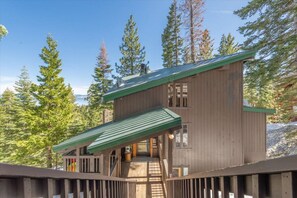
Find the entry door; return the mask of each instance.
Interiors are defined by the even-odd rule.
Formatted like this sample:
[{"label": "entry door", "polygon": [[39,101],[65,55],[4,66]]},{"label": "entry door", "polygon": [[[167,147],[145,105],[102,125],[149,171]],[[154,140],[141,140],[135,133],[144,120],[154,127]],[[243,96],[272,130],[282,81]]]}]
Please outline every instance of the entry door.
[{"label": "entry door", "polygon": [[149,140],[145,140],[140,142],[137,144],[137,155],[145,155],[145,156],[149,155]]}]

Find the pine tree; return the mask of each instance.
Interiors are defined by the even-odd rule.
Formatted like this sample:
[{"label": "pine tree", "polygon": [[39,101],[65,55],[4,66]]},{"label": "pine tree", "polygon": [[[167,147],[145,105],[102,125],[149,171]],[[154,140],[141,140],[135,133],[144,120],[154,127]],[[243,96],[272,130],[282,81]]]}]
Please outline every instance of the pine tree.
[{"label": "pine tree", "polygon": [[30,135],[32,128],[34,125],[34,121],[33,123],[34,117],[34,113],[36,105],[36,103],[33,97],[32,92],[32,84],[33,84],[30,80],[28,71],[27,71],[26,67],[23,67],[21,71],[21,75],[19,76],[19,80],[16,82],[14,87],[16,92],[17,101],[20,111],[18,115],[19,119],[18,120],[18,126],[21,130],[22,132],[23,133],[18,135],[20,136],[24,135],[24,138],[28,137],[28,135]]},{"label": "pine tree", "polygon": [[[185,63],[187,63],[191,62],[192,63],[197,61],[199,56],[199,44],[201,40],[203,31],[202,28],[202,23],[204,19],[202,15],[203,13],[203,8],[204,4],[203,0],[184,0],[183,5],[182,3],[181,8],[183,15],[183,23],[185,27],[186,31],[185,43],[184,56],[185,54],[184,60],[185,60],[189,61]],[[188,60],[188,55],[190,58],[190,60]]]},{"label": "pine tree", "polygon": [[162,39],[163,55],[162,53],[163,61],[163,66],[166,67],[172,67],[172,66],[181,64],[181,60],[180,56],[182,55],[182,50],[183,40],[180,35],[181,19],[181,15],[177,13],[177,5],[176,0],[174,0],[170,7],[169,14],[167,17],[168,23],[167,21],[167,25],[164,30],[162,35]]},{"label": "pine tree", "polygon": [[108,91],[112,84],[112,80],[110,79],[111,75],[111,67],[109,63],[108,62],[107,52],[106,47],[104,43],[101,44],[100,52],[99,56],[97,58],[97,62],[96,66],[94,70],[94,75],[92,75],[94,79],[94,83],[92,83],[88,90],[88,101],[90,106],[95,107],[95,106],[100,107],[98,106],[102,104],[103,95]]},{"label": "pine tree", "polygon": [[[289,106],[296,106],[297,96],[297,60],[296,56],[297,36],[296,31],[297,5],[296,1],[288,0],[279,0],[269,1],[251,0],[248,5],[235,12],[240,17],[244,20],[251,19],[245,25],[239,28],[239,30],[247,39],[244,43],[244,49],[258,49],[258,60],[254,61],[254,64],[250,64],[244,69],[249,73],[251,81],[254,81],[264,75],[260,71],[258,62],[264,62],[266,79],[265,84],[271,81],[275,84],[277,90],[283,90],[282,95],[285,95],[284,100],[279,103],[283,104],[290,103]],[[292,107],[287,111],[288,115],[292,114]]]},{"label": "pine tree", "polygon": [[120,59],[121,66],[116,64],[116,71],[119,75],[123,77],[140,73],[140,66],[145,60],[145,48],[141,46],[140,41],[139,43],[138,29],[135,22],[134,21],[133,16],[131,15],[126,26],[124,31],[124,35],[122,38],[122,45],[120,46],[120,50],[123,56]]},{"label": "pine tree", "polygon": [[229,33],[227,36],[227,37],[223,34],[221,38],[219,49],[218,48],[219,55],[227,55],[235,53],[239,51],[240,49],[239,44],[237,43],[235,43],[235,37],[233,36]]},{"label": "pine tree", "polygon": [[8,89],[6,89],[3,93],[1,98],[0,99],[0,113],[1,111],[0,118],[0,152],[0,160],[3,162],[9,162],[10,155],[14,150],[15,149],[14,138],[18,136],[19,130],[16,124],[17,122],[17,116],[18,109],[16,103],[16,97],[14,93]]},{"label": "pine tree", "polygon": [[46,157],[46,167],[51,168],[53,164],[53,159],[52,146],[66,139],[70,134],[68,129],[71,122],[73,118],[73,111],[74,107],[73,96],[72,91],[70,87],[65,85],[64,80],[60,75],[61,71],[62,71],[61,67],[62,63],[57,50],[57,44],[50,35],[47,38],[47,46],[43,48],[40,56],[46,65],[40,67],[40,76],[37,76],[37,78],[39,85],[35,86],[35,97],[39,106],[38,105],[37,113],[39,118],[38,123],[38,134],[41,138],[43,144],[42,155]]},{"label": "pine tree", "polygon": [[0,24],[0,42],[2,38],[5,37],[8,33],[8,32],[5,26]]},{"label": "pine tree", "polygon": [[28,146],[25,142],[27,142],[31,135],[34,134],[34,128],[36,125],[36,114],[35,116],[36,105],[35,101],[32,95],[32,82],[30,81],[29,74],[26,68],[27,67],[23,67],[21,71],[21,75],[19,76],[19,80],[15,83],[16,99],[16,104],[17,110],[16,115],[16,120],[15,124],[19,131],[16,137],[13,139],[12,144],[15,145],[15,149],[10,153],[10,162],[17,164],[26,164],[31,165],[29,157],[31,153],[26,153],[24,152]]},{"label": "pine tree", "polygon": [[209,59],[213,57],[213,41],[210,37],[209,31],[207,29],[203,32],[202,37],[202,39],[199,45],[200,58],[203,59]]}]

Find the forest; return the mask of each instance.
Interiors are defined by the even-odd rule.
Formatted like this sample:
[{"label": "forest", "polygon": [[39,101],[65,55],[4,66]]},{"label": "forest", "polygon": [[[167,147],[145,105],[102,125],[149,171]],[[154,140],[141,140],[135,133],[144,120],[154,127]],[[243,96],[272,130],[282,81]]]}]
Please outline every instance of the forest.
[{"label": "forest", "polygon": [[[122,42],[118,49],[122,55],[118,63],[110,64],[106,44],[102,43],[97,56],[92,77],[94,82],[89,86],[87,94],[87,105],[75,105],[75,98],[73,90],[70,85],[66,84],[61,74],[63,67],[59,52],[58,44],[52,35],[46,36],[44,46],[40,51],[39,57],[44,62],[39,67],[39,74],[36,78],[37,83],[32,83],[26,66],[21,70],[19,77],[14,86],[14,90],[7,89],[0,95],[0,161],[6,163],[28,165],[51,168],[60,166],[62,158],[51,150],[53,146],[70,137],[85,130],[102,124],[102,117],[104,109],[112,110],[112,102],[106,103],[102,100],[102,96],[111,88],[115,79],[140,73],[140,64],[144,63],[149,66],[149,62],[146,58],[146,49],[141,43],[141,39],[138,34],[138,28],[132,14],[128,20],[123,31]],[[284,123],[292,121],[297,115],[297,52],[297,26],[296,22],[297,12],[296,2],[288,0],[251,0],[245,7],[234,11],[235,15],[246,21],[245,26],[239,27],[239,31],[245,38],[245,43],[237,43],[236,38],[227,31],[221,37],[219,49],[214,51],[214,41],[211,37],[208,29],[204,29],[204,0],[174,0],[168,9],[167,22],[161,37],[163,67],[171,67],[195,62],[216,57],[235,53],[244,50],[257,50],[257,55],[255,59],[245,64],[244,73],[244,97],[252,106],[276,109],[276,114],[269,117],[269,123]],[[10,34],[4,25],[0,25],[0,41]],[[116,75],[112,74],[114,67]]]}]

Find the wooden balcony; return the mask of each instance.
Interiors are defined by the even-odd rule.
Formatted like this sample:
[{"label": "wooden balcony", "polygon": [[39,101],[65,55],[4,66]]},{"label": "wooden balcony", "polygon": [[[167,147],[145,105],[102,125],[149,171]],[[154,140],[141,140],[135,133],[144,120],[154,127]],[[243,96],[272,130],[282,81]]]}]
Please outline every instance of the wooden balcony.
[{"label": "wooden balcony", "polygon": [[103,172],[102,167],[103,169],[103,162],[100,156],[78,156],[80,157],[74,156],[63,156],[63,170],[67,171],[68,172],[72,172],[91,173],[101,173]]},{"label": "wooden balcony", "polygon": [[13,197],[28,198],[36,197],[45,198],[62,197],[60,198],[72,197],[115,198],[121,197],[126,198],[136,198],[136,182],[127,179],[105,176],[98,174],[93,174],[61,171],[49,169],[4,164],[0,164],[0,197],[7,198]]},{"label": "wooden balcony", "polygon": [[167,180],[167,189],[168,197],[177,198],[197,198],[195,197],[204,198],[219,198],[217,197],[225,198],[229,197],[242,198],[246,195],[251,196],[254,198],[292,198],[297,197],[297,177],[296,173],[297,169],[297,154],[296,156],[292,156],[268,160],[262,161],[255,163],[213,171],[197,173],[183,177],[175,178],[171,178]]}]

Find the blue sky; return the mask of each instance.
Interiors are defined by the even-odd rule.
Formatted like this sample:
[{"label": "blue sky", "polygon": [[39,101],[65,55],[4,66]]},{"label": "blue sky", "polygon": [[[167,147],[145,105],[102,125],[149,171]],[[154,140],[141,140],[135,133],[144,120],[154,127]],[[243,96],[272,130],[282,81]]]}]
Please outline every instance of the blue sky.
[{"label": "blue sky", "polygon": [[[50,33],[58,43],[58,48],[62,62],[62,75],[65,79],[65,83],[70,83],[76,94],[85,94],[89,86],[92,82],[92,75],[96,61],[96,57],[99,52],[100,43],[104,41],[107,47],[110,63],[113,67],[121,56],[119,49],[123,33],[124,27],[130,15],[133,15],[137,24],[141,43],[146,47],[146,58],[150,63],[150,69],[162,68],[162,60],[161,35],[167,21],[166,17],[172,0],[71,0],[66,0],[62,1],[58,0],[33,0],[29,1],[15,0],[1,0],[0,5],[0,24],[5,25],[9,32],[8,36],[3,39],[0,43],[0,93],[7,88],[12,88],[15,81],[19,75],[22,67],[26,66],[29,71],[31,80],[36,83],[36,77],[39,72],[39,66],[43,64],[39,56],[41,49],[45,44],[46,36]],[[215,44],[214,47],[217,49],[222,34],[232,33],[236,38],[237,42],[241,43],[245,40],[237,31],[238,27],[244,23],[237,16],[233,15],[233,11],[246,5],[249,0],[205,0],[204,15],[205,20],[203,26],[209,30]]]}]

